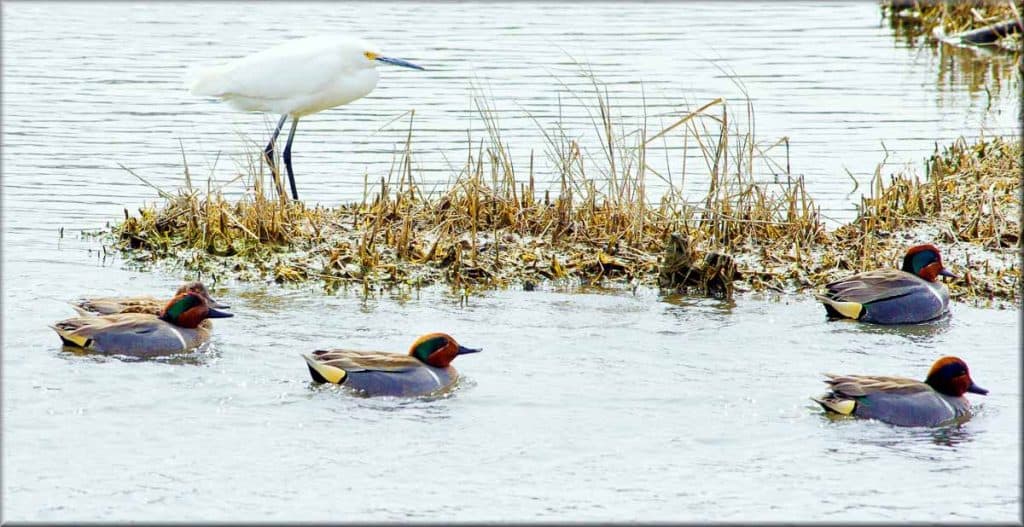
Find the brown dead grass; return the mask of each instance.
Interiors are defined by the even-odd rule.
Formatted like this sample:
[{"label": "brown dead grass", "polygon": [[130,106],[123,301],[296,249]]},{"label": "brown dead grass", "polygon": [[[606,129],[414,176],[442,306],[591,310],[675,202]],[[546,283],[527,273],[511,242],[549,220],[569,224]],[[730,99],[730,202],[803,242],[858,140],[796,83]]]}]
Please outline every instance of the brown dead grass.
[{"label": "brown dead grass", "polygon": [[[371,186],[362,202],[314,208],[274,196],[280,179],[257,166],[235,180],[245,188],[241,198],[229,202],[218,188],[204,192],[193,188],[186,168],[186,185],[173,194],[161,191],[165,203],[142,208],[111,229],[117,243],[134,263],[166,262],[201,275],[248,280],[272,278],[282,283],[318,280],[329,290],[348,284],[367,288],[445,283],[467,290],[562,280],[588,284],[653,285],[718,296],[731,296],[733,288],[790,291],[817,287],[834,278],[860,270],[894,266],[909,245],[925,242],[972,247],[988,258],[989,268],[970,267],[962,279],[949,284],[955,297],[979,302],[1019,300],[1019,268],[1014,264],[1020,241],[1020,143],[994,138],[971,144],[961,140],[930,158],[925,180],[903,172],[884,180],[879,171],[855,221],[831,232],[825,228],[818,208],[801,178],[789,177],[781,184],[758,183],[752,174],[755,159],[766,159],[784,140],[765,146],[731,122],[729,105],[722,99],[711,101],[655,133],[624,126],[598,82],[594,80],[595,124],[604,156],[598,174],[589,174],[580,145],[567,134],[546,131],[547,153],[556,163],[557,192],[537,190],[532,152],[528,167],[515,166],[488,105],[478,104],[488,137],[469,152],[453,184],[438,192],[424,192],[414,177],[412,133],[393,170]],[[700,150],[708,170],[708,186],[702,198],[688,201],[674,186],[654,201],[647,194],[648,177],[662,177],[645,163],[649,144],[670,134]],[[964,263],[947,253],[946,260],[955,271]],[[748,100],[744,110],[752,122],[753,110]]]}]

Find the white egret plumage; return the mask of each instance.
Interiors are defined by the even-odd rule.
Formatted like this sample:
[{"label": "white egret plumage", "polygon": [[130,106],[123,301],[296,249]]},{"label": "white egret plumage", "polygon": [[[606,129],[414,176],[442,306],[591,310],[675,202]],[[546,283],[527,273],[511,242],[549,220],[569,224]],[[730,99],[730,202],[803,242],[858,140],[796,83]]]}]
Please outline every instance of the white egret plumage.
[{"label": "white egret plumage", "polygon": [[361,39],[342,36],[319,36],[293,40],[229,63],[200,70],[192,76],[190,90],[195,95],[216,97],[241,110],[280,114],[280,119],[264,152],[270,167],[274,166],[274,144],[288,117],[292,117],[292,125],[282,157],[286,166],[293,198],[298,199],[291,161],[291,147],[299,119],[304,116],[349,103],[370,93],[376,86],[378,79],[376,68],[378,62],[421,70],[425,69],[400,59],[381,56],[377,47]]}]

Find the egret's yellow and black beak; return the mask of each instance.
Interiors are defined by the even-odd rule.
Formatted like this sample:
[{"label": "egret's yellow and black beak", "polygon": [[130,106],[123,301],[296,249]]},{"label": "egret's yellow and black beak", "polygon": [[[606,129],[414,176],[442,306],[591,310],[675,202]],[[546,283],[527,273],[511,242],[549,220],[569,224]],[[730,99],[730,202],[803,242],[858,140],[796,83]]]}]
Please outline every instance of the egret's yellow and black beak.
[{"label": "egret's yellow and black beak", "polygon": [[374,60],[385,63],[393,65],[405,67],[418,70],[426,70],[422,67],[401,59],[388,57],[376,56]]}]

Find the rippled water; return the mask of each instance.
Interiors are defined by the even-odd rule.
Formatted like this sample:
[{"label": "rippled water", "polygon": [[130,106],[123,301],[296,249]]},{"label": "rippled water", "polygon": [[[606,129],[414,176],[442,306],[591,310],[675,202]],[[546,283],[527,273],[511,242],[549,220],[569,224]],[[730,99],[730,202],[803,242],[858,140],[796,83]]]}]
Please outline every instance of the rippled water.
[{"label": "rippled water", "polygon": [[[1003,520],[1020,518],[1020,375],[1017,313],[954,305],[951,319],[914,328],[880,328],[825,322],[822,308],[805,298],[747,296],[732,304],[661,297],[652,292],[497,291],[461,301],[440,290],[374,296],[257,284],[221,284],[214,293],[234,305],[235,319],[219,321],[209,349],[171,361],[130,362],[64,352],[47,324],[72,314],[64,301],[83,294],[168,294],[183,276],[128,271],[73,230],[98,227],[156,195],[117,166],[121,162],[163,188],[179,185],[182,144],[195,174],[205,174],[220,155],[215,178],[228,179],[250,142],[261,143],[272,120],[190,96],[180,86],[187,67],[236,57],[287,38],[348,28],[379,43],[387,53],[421,63],[431,71],[384,70],[378,89],[364,100],[302,120],[294,154],[300,194],[327,204],[361,195],[363,175],[385,174],[409,121],[388,122],[415,107],[415,146],[422,180],[444,182],[463,157],[468,127],[482,135],[471,105],[471,80],[489,90],[516,159],[544,146],[529,112],[544,124],[555,122],[560,95],[567,123],[589,132],[584,110],[564,90],[587,87],[567,53],[592,65],[626,112],[640,107],[640,84],[652,115],[741,94],[716,63],[743,79],[757,112],[757,134],[765,142],[789,135],[793,169],[838,218],[851,210],[849,168],[864,184],[888,148],[890,165],[916,164],[934,148],[962,134],[1011,133],[1019,106],[1007,63],[915,48],[892,36],[874,3],[745,3],[563,4],[88,4],[6,3],[3,12],[3,514],[5,519],[142,520],[634,519]],[[907,430],[869,422],[830,422],[807,397],[821,392],[820,372],[900,374],[919,378],[942,353],[963,356],[979,384],[991,390],[974,419],[958,429]],[[361,399],[311,385],[299,354],[328,345],[401,351],[420,333],[437,329],[486,351],[455,363],[466,378],[458,391],[441,401]],[[686,182],[698,191],[705,181],[693,165]]]}]

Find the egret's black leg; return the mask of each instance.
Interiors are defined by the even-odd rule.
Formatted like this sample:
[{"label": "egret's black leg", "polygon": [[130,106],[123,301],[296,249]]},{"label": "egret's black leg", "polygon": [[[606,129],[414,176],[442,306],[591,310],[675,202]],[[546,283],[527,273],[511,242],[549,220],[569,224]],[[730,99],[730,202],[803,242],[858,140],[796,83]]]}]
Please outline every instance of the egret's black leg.
[{"label": "egret's black leg", "polygon": [[274,146],[277,138],[287,118],[287,114],[283,114],[280,118],[275,130],[272,135],[269,142],[264,151],[265,157],[270,167],[274,167],[275,163],[274,158]]},{"label": "egret's black leg", "polygon": [[293,140],[299,119],[297,117],[293,119],[291,128],[283,154],[284,163],[285,163],[294,200],[298,201],[296,186],[293,174],[291,159],[291,149]]}]

